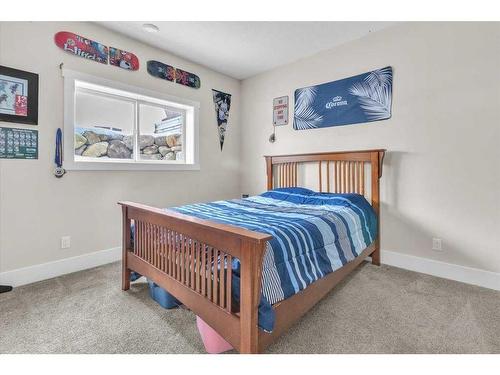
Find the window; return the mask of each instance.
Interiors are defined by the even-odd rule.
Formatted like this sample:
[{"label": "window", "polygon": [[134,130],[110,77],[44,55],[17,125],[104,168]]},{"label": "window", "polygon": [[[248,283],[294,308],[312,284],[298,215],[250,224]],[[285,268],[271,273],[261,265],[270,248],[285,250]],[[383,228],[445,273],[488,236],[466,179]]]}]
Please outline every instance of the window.
[{"label": "window", "polygon": [[198,126],[197,122],[199,109],[198,103],[139,88],[126,85],[71,71],[65,70],[65,104],[64,165],[65,169],[106,170],[130,170],[199,169],[198,160]]}]

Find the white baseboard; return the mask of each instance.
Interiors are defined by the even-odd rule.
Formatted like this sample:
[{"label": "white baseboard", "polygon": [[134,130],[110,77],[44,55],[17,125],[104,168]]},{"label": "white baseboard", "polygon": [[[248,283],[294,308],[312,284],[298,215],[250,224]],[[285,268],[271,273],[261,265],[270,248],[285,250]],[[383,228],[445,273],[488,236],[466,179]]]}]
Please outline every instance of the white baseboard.
[{"label": "white baseboard", "polygon": [[392,266],[439,277],[496,290],[500,290],[500,273],[497,273],[469,267],[447,263],[430,259],[413,256],[395,252],[382,250],[381,253],[381,263]]},{"label": "white baseboard", "polygon": [[121,251],[121,247],[118,247],[90,253],[82,255],[41,264],[13,270],[0,273],[0,285],[10,285],[15,287],[28,284],[35,282],[52,278],[66,274],[99,266],[120,260],[122,255]]},{"label": "white baseboard", "polygon": [[[500,273],[497,273],[419,257],[404,254],[391,251],[381,250],[381,263],[413,271],[484,287],[496,290],[500,290]],[[0,284],[5,285],[19,286],[55,277],[74,272],[91,268],[121,260],[121,247],[118,247],[37,265],[4,272],[0,274]]]}]

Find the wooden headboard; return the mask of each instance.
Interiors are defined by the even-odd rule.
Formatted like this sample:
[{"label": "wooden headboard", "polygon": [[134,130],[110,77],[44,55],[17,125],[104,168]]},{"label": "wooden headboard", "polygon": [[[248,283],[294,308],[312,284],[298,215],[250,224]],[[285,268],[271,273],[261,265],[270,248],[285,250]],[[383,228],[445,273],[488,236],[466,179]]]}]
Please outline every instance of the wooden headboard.
[{"label": "wooden headboard", "polygon": [[372,150],[346,151],[270,156],[265,156],[267,167],[267,190],[282,187],[298,187],[298,180],[299,164],[306,163],[316,163],[318,167],[319,192],[344,193],[357,193],[367,196],[367,190],[365,186],[365,165],[370,165],[370,200],[373,208],[379,215],[379,180],[382,174],[382,167],[385,149],[374,149]]}]

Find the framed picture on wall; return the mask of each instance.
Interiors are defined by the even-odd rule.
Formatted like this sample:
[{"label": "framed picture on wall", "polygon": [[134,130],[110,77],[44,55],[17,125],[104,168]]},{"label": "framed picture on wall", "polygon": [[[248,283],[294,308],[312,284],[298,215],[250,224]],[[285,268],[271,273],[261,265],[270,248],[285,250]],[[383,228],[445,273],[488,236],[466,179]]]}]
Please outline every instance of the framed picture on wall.
[{"label": "framed picture on wall", "polygon": [[2,66],[0,66],[0,121],[19,123],[34,125],[38,125],[38,85],[39,81],[38,74],[33,73]]}]

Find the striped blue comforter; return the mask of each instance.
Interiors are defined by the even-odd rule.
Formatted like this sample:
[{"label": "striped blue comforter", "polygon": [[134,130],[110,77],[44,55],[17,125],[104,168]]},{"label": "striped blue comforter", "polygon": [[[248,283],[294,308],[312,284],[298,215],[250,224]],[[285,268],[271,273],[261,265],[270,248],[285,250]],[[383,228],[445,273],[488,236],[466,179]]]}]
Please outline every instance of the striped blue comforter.
[{"label": "striped blue comforter", "polygon": [[[285,188],[270,191],[257,196],[242,199],[195,204],[172,208],[175,211],[200,218],[238,226],[272,235],[273,239],[268,242],[263,265],[262,288],[262,298],[266,304],[274,304],[295,294],[317,280],[338,269],[356,257],[375,240],[377,231],[377,220],[373,209],[363,196],[356,194],[340,194],[318,193],[302,188]],[[239,263],[232,266],[238,271]]]}]

